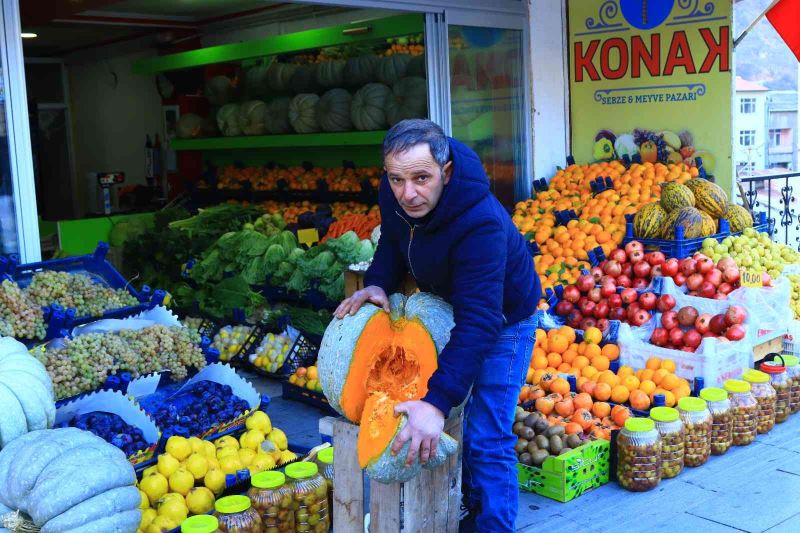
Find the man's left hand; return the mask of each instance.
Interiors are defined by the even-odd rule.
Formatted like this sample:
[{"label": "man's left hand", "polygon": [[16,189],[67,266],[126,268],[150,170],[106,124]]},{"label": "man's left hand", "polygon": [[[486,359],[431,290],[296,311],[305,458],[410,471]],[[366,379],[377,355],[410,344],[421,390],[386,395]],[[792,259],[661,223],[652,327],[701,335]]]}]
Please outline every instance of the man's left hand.
[{"label": "man's left hand", "polygon": [[395,439],[391,449],[392,454],[397,455],[407,441],[411,441],[406,461],[406,465],[412,465],[418,455],[423,465],[436,454],[436,450],[444,425],[445,416],[439,409],[423,400],[406,402],[399,404],[395,407],[395,414],[405,413],[408,418],[408,422]]}]

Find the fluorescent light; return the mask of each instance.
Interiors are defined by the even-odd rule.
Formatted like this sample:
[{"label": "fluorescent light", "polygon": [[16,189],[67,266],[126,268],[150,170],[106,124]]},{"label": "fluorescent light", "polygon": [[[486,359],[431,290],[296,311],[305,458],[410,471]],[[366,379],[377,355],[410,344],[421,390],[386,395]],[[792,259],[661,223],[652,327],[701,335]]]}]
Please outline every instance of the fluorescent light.
[{"label": "fluorescent light", "polygon": [[30,39],[37,38],[38,36],[38,34],[31,32],[22,32],[21,34],[21,38],[26,39]]}]

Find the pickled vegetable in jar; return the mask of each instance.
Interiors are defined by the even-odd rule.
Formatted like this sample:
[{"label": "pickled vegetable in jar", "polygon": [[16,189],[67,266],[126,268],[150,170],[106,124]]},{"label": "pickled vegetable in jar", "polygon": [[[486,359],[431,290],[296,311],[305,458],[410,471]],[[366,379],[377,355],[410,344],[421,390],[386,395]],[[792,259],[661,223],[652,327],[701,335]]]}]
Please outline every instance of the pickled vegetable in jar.
[{"label": "pickled vegetable in jar", "polygon": [[240,495],[234,495],[221,498],[215,502],[215,515],[220,523],[218,528],[220,533],[260,533],[263,531],[261,518],[258,512],[252,507],[250,499],[246,496]]},{"label": "pickled vegetable in jar", "polygon": [[718,388],[705,388],[700,391],[700,397],[707,402],[708,408],[712,416],[711,455],[721,455],[727,452],[732,444],[733,434],[733,410],[727,393],[724,389]]},{"label": "pickled vegetable in jar", "polygon": [[783,357],[787,372],[791,382],[791,396],[790,409],[791,413],[796,413],[800,411],[800,357],[789,355],[784,355]]},{"label": "pickled vegetable in jar", "polygon": [[295,531],[300,532],[326,533],[330,529],[327,494],[327,484],[323,477],[319,474],[317,464],[309,462],[297,462],[287,466],[285,470],[293,494],[295,517]]},{"label": "pickled vegetable in jar", "polygon": [[736,446],[743,446],[748,445],[756,439],[759,416],[758,411],[758,404],[755,398],[752,394],[750,384],[746,381],[730,379],[724,383],[724,389],[728,392],[733,414],[732,444]]},{"label": "pickled vegetable in jar", "polygon": [[203,514],[189,517],[182,522],[180,526],[181,533],[219,533],[219,522],[216,516]]},{"label": "pickled vegetable in jar", "polygon": [[751,384],[751,391],[758,404],[758,421],[757,430],[758,434],[768,433],[775,425],[776,404],[777,396],[775,390],[770,383],[769,375],[761,371],[750,369],[744,373],[743,379]]},{"label": "pickled vegetable in jar", "polygon": [[328,507],[330,520],[332,523],[333,515],[334,474],[334,447],[329,447],[319,451],[317,455],[315,461],[318,466],[320,473],[325,480],[328,486]]},{"label": "pickled vegetable in jar", "polygon": [[677,410],[667,407],[660,406],[650,409],[650,417],[655,423],[655,427],[659,433],[662,442],[661,461],[661,479],[675,478],[682,470],[684,465],[684,427]]},{"label": "pickled vegetable in jar", "polygon": [[624,427],[617,436],[618,457],[617,470],[618,483],[624,488],[631,491],[641,492],[651,490],[657,486],[661,479],[662,447],[661,437],[655,427],[655,422],[648,418],[630,418],[625,421]]},{"label": "pickled vegetable in jar", "polygon": [[713,419],[704,399],[693,397],[683,397],[678,403],[678,409],[685,428],[685,445],[684,465],[690,467],[702,466],[709,458],[711,447],[711,439]]},{"label": "pickled vegetable in jar", "polygon": [[293,492],[291,488],[286,485],[286,479],[283,473],[276,471],[265,471],[251,477],[251,487],[247,494],[253,506],[261,517],[263,530],[266,533],[294,533],[294,526]]},{"label": "pickled vegetable in jar", "polygon": [[769,376],[770,382],[776,394],[775,415],[775,423],[781,423],[786,421],[791,413],[791,380],[783,363],[783,357],[777,354],[771,354],[782,361],[775,361],[775,360],[763,362],[759,367],[761,371],[765,373]]}]

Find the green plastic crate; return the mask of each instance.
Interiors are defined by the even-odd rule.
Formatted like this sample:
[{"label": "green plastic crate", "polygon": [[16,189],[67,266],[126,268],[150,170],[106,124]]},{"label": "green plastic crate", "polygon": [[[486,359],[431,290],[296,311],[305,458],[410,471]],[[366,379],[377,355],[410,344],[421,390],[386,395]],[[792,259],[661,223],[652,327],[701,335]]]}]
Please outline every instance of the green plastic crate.
[{"label": "green plastic crate", "polygon": [[541,467],[517,464],[519,487],[523,490],[539,494],[561,502],[567,502],[594,488],[604,485],[609,481],[610,443],[605,440],[597,440],[585,444],[561,456],[547,458]]}]

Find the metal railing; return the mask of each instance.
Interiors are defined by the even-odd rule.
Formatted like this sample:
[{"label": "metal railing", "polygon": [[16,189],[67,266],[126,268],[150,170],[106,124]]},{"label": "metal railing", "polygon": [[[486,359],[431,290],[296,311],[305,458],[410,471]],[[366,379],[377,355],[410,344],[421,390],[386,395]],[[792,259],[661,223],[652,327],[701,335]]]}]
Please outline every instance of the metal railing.
[{"label": "metal railing", "polygon": [[[738,178],[739,188],[747,205],[751,212],[763,211],[766,206],[766,214],[773,227],[772,236],[773,240],[780,242],[782,233],[783,243],[794,247],[800,250],[800,215],[795,212],[795,208],[797,200],[793,194],[795,185],[800,186],[800,182],[791,179],[800,177],[800,172],[788,172],[778,174]],[[773,192],[778,193],[778,197],[773,202]]]}]

